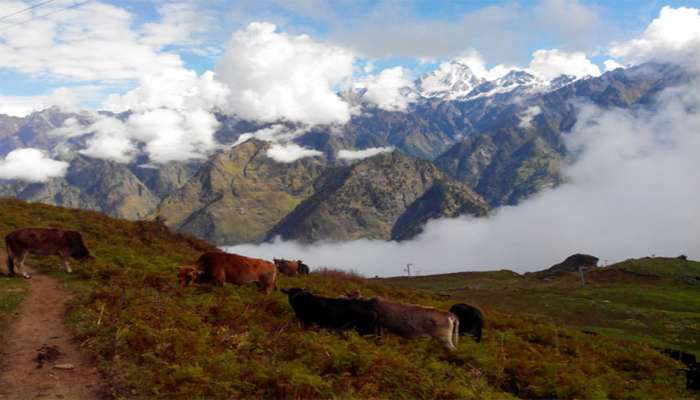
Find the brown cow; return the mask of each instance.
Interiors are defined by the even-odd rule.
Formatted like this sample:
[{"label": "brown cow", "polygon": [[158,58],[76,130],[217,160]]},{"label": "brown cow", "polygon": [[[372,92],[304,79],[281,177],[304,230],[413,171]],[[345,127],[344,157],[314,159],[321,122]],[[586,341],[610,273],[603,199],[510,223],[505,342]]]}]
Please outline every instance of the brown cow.
[{"label": "brown cow", "polygon": [[92,258],[89,251],[83,241],[81,234],[75,231],[47,228],[24,228],[13,231],[5,237],[8,259],[7,265],[9,273],[12,277],[14,273],[15,260],[18,260],[18,270],[22,276],[29,279],[29,275],[23,272],[25,258],[28,253],[44,256],[56,255],[61,257],[63,265],[67,272],[72,272],[69,262],[69,258],[73,258],[81,261],[84,261]]},{"label": "brown cow", "polygon": [[209,252],[202,255],[197,261],[194,266],[181,268],[178,274],[181,283],[186,286],[192,283],[214,282],[216,284],[223,286],[225,282],[241,285],[249,283],[256,283],[262,292],[269,294],[276,286],[277,271],[274,264],[265,260],[246,257],[240,255],[221,252]]},{"label": "brown cow", "polygon": [[378,315],[381,328],[402,337],[411,339],[428,336],[434,338],[450,351],[456,350],[459,334],[459,319],[453,314],[430,307],[419,305],[394,302],[376,296],[372,301],[373,307]]},{"label": "brown cow", "polygon": [[283,274],[289,276],[301,275],[305,274],[309,274],[309,267],[300,260],[294,261],[287,260],[283,259],[277,259],[273,259],[278,271]]}]

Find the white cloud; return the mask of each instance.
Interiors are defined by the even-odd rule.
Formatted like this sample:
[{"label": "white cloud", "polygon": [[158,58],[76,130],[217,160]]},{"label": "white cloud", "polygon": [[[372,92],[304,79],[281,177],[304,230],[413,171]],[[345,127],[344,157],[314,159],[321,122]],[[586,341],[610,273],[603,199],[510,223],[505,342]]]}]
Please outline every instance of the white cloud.
[{"label": "white cloud", "polygon": [[363,85],[366,90],[363,96],[363,99],[372,103],[382,109],[390,111],[406,111],[410,103],[414,102],[417,96],[414,90],[414,85],[412,80],[408,78],[406,71],[401,67],[395,67],[382,70],[377,76],[369,76],[364,80]]},{"label": "white cloud", "polygon": [[614,60],[610,59],[606,60],[604,63],[605,72],[612,71],[619,68],[624,68],[624,65]]},{"label": "white cloud", "polygon": [[189,110],[183,114],[171,109],[161,108],[130,116],[128,120],[129,132],[132,138],[137,141],[145,143],[145,149],[151,160],[157,163],[164,163],[205,157],[215,147],[214,134],[219,125],[215,117],[209,112],[202,110]]},{"label": "white cloud", "polygon": [[590,46],[593,42],[596,46],[602,32],[606,31],[607,27],[599,15],[599,9],[595,6],[582,4],[576,0],[541,0],[534,6],[534,23],[540,27],[549,31],[549,36],[561,38],[566,38],[567,44],[567,48],[578,48]]},{"label": "white cloud", "polygon": [[568,52],[556,49],[549,50],[538,50],[533,53],[529,68],[534,74],[546,80],[550,80],[564,74],[578,77],[593,76],[599,76],[601,73],[598,67],[589,60],[583,52]]},{"label": "white cloud", "polygon": [[284,119],[312,124],[341,123],[347,122],[350,117],[350,107],[336,93],[338,86],[346,82],[353,75],[355,55],[346,49],[314,41],[307,35],[294,36],[276,31],[276,26],[268,23],[257,22],[249,24],[245,30],[235,32],[216,68],[218,77],[231,88],[228,111],[244,118],[266,121]]},{"label": "white cloud", "polygon": [[533,118],[541,113],[541,108],[538,106],[531,106],[521,113],[519,116],[521,120],[518,126],[521,128],[526,129],[531,127]]},{"label": "white cloud", "polygon": [[4,159],[0,161],[0,178],[5,179],[13,179],[22,180],[30,182],[44,182],[51,178],[64,176],[68,167],[68,163],[54,160],[46,156],[42,151],[32,148],[24,148],[12,151]]},{"label": "white cloud", "polygon": [[280,144],[275,142],[267,151],[267,156],[280,163],[290,163],[302,158],[309,157],[314,157],[321,156],[323,153],[319,151],[302,147],[294,143]]},{"label": "white cloud", "polygon": [[185,111],[190,110],[208,110],[224,108],[229,93],[228,88],[216,80],[213,72],[207,71],[198,76],[195,71],[179,68],[162,70],[159,74],[146,76],[141,79],[139,86],[122,95],[114,94],[109,96],[104,103],[104,109],[115,112],[131,111],[139,112],[161,108],[166,108]]},{"label": "white cloud", "polygon": [[456,59],[468,66],[474,74],[480,78],[483,78],[487,80],[495,80],[505,75],[509,72],[515,69],[522,69],[512,65],[508,65],[498,64],[488,69],[486,62],[481,54],[476,49],[472,49],[456,58]]},{"label": "white cloud", "polygon": [[340,150],[337,155],[338,159],[351,160],[359,160],[371,157],[379,154],[386,153],[394,151],[394,147],[375,147],[359,150]]},{"label": "white cloud", "polygon": [[660,12],[660,16],[653,20],[640,37],[626,42],[614,43],[610,49],[610,54],[614,57],[622,59],[627,63],[639,63],[651,60],[666,62],[676,62],[688,60],[689,52],[691,57],[690,63],[696,65],[699,58],[700,30],[700,9],[684,7],[674,8],[665,5]]},{"label": "white cloud", "polygon": [[0,96],[0,114],[22,117],[26,116],[33,112],[51,107],[52,106],[57,106],[65,111],[77,111],[80,107],[80,102],[89,99],[93,97],[103,89],[101,87],[89,85],[74,87],[63,87],[55,89],[46,95],[26,96]]},{"label": "white cloud", "polygon": [[[15,19],[0,22],[0,68],[8,68],[22,73],[34,75],[47,75],[51,77],[82,81],[98,81],[111,82],[138,79],[144,76],[155,76],[165,69],[182,67],[182,60],[176,54],[158,51],[158,46],[141,42],[143,33],[133,28],[133,16],[124,9],[97,1],[90,1],[78,7],[57,12],[79,1],[65,0],[51,3],[24,14],[27,22],[17,25]],[[47,15],[43,18],[31,19],[40,15]]]},{"label": "white cloud", "polygon": [[130,114],[125,120],[99,114],[91,114],[92,123],[83,125],[73,118],[67,119],[62,126],[50,132],[51,135],[59,137],[71,137],[90,134],[84,149],[79,150],[80,153],[96,158],[107,159],[124,163],[131,162],[137,154],[147,154],[153,163],[166,163],[172,161],[181,161],[204,158],[218,147],[213,136],[220,124],[211,112],[200,109],[181,110],[165,108],[155,108]]},{"label": "white cloud", "polygon": [[209,31],[213,25],[216,25],[215,19],[204,10],[192,3],[184,2],[169,2],[160,5],[157,10],[161,16],[161,20],[156,22],[150,22],[143,25],[141,29],[143,33],[142,43],[161,48],[167,45],[179,45],[192,46],[201,44],[201,41],[195,39],[195,35]]}]

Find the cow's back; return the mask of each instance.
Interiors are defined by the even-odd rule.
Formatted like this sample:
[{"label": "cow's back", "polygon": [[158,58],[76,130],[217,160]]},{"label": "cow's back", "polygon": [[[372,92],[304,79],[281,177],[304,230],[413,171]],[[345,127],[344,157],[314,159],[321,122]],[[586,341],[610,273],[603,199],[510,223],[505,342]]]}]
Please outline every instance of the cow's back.
[{"label": "cow's back", "polygon": [[205,273],[205,279],[211,279],[223,270],[226,282],[232,283],[240,285],[253,282],[259,282],[261,275],[270,274],[274,275],[276,271],[274,264],[264,260],[246,257],[236,254],[220,252],[210,252],[202,255],[197,262],[198,267]]},{"label": "cow's back", "polygon": [[429,307],[412,304],[397,303],[380,298],[373,298],[373,305],[378,315],[382,327],[394,333],[407,338],[414,338],[422,336],[432,336],[437,331],[441,329],[448,329],[449,325],[446,322],[452,317],[449,313]]},{"label": "cow's back", "polygon": [[66,234],[71,233],[77,233],[77,232],[48,228],[23,228],[14,231],[7,235],[5,239],[8,250],[14,253],[20,253],[26,251],[39,255],[53,255],[62,249],[70,249],[70,244],[67,239]]}]

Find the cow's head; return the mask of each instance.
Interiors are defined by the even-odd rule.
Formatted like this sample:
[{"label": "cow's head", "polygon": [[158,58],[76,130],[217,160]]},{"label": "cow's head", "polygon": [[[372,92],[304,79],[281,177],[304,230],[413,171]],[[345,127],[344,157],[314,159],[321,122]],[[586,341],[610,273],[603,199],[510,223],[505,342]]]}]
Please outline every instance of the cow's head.
[{"label": "cow's head", "polygon": [[304,264],[302,260],[298,260],[297,262],[299,267],[299,273],[302,274],[308,274],[310,273],[310,269],[308,265]]},{"label": "cow's head", "polygon": [[203,273],[195,266],[187,265],[189,266],[182,266],[178,268],[178,280],[181,286],[188,286],[199,281],[199,276]]},{"label": "cow's head", "polygon": [[68,241],[70,248],[70,256],[75,259],[82,261],[86,261],[94,259],[85,245],[81,236],[80,233],[71,231],[72,232],[68,232]]}]

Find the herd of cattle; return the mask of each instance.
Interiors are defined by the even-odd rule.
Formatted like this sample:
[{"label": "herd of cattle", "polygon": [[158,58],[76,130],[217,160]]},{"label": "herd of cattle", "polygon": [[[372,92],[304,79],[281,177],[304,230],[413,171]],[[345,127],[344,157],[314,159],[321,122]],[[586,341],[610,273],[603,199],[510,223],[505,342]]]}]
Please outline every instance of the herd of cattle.
[{"label": "herd of cattle", "polygon": [[[289,302],[302,325],[306,327],[314,325],[324,328],[336,330],[354,329],[359,335],[374,335],[381,336],[383,332],[390,332],[405,338],[432,337],[449,350],[455,350],[459,334],[471,334],[477,342],[481,339],[483,324],[483,315],[477,308],[464,304],[456,304],[447,312],[432,307],[394,302],[380,297],[368,298],[361,298],[357,292],[336,298],[318,296],[303,288],[291,288],[281,291],[288,295]],[[300,260],[292,261],[274,258],[274,262],[222,252],[209,252],[202,255],[193,265],[181,266],[178,272],[179,281],[184,286],[196,283],[212,283],[218,285],[229,283],[239,285],[255,283],[263,293],[268,294],[277,289],[277,273],[291,276],[309,273],[309,267]]]},{"label": "herd of cattle", "polygon": [[[386,331],[405,338],[432,337],[450,351],[455,351],[459,335],[470,334],[478,343],[481,339],[484,319],[480,310],[467,304],[454,304],[448,312],[431,307],[396,302],[380,297],[362,298],[357,291],[334,298],[318,296],[301,287],[282,290],[303,327],[315,325],[324,328],[336,330],[354,329],[360,335],[381,335]],[[274,262],[221,252],[206,252],[192,265],[180,267],[177,275],[182,286],[201,283],[210,283],[221,285],[228,282],[238,285],[255,283],[262,292],[268,294],[277,289],[277,273],[291,276],[309,274],[310,268],[300,260],[292,261],[275,258]],[[13,231],[6,236],[7,266],[10,277],[15,275],[15,267],[25,279],[30,277],[24,270],[24,264],[27,254],[47,256],[56,255],[60,257],[67,272],[71,272],[69,258],[83,261],[93,259],[79,232],[66,230],[42,228],[24,228]],[[700,390],[700,366],[693,355],[668,348],[664,353],[686,364],[687,388]]]},{"label": "herd of cattle", "polygon": [[[481,339],[483,324],[483,315],[477,308],[464,304],[455,304],[449,312],[421,305],[400,303],[380,297],[363,298],[356,292],[336,298],[317,296],[303,288],[292,288],[281,291],[287,295],[290,304],[303,327],[314,325],[324,328],[339,330],[354,329],[361,335],[381,335],[386,331],[405,338],[433,337],[448,350],[455,350],[459,335],[471,334],[478,343]],[[276,258],[273,262],[222,252],[206,252],[192,265],[181,266],[178,270],[178,278],[182,286],[204,283],[219,285],[230,283],[237,285],[256,284],[262,292],[268,294],[277,289],[277,273],[291,276],[309,274],[310,268],[300,260],[292,261]],[[24,270],[24,264],[27,254],[47,256],[56,255],[60,257],[67,272],[71,272],[69,258],[85,261],[92,257],[79,232],[47,228],[23,228],[10,233],[5,238],[8,258],[7,265],[10,276],[15,275],[15,267],[24,278],[30,277]]]}]

